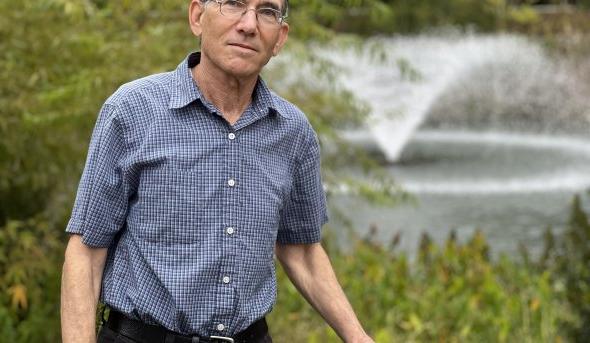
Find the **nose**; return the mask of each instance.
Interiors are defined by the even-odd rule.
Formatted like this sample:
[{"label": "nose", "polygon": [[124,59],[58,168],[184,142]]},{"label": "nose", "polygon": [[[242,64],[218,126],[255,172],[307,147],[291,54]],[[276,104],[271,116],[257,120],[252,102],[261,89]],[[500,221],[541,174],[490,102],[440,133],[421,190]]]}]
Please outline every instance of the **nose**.
[{"label": "nose", "polygon": [[246,10],[244,14],[240,18],[237,24],[237,29],[247,34],[251,34],[255,32],[257,27],[257,14],[255,9],[251,8]]}]

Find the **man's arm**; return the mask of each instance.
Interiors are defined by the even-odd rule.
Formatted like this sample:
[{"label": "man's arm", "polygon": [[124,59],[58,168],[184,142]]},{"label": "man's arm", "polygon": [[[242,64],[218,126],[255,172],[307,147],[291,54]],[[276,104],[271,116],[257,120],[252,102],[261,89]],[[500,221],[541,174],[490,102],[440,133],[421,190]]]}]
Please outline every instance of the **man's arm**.
[{"label": "man's arm", "polygon": [[63,343],[83,342],[87,343],[96,342],[96,328],[95,324],[97,304],[99,299],[102,276],[107,253],[107,248],[94,249],[84,244],[81,236],[75,234],[70,237],[65,254],[65,261],[63,266],[61,290],[61,316],[62,338]]},{"label": "man's arm", "polygon": [[313,306],[344,341],[348,343],[367,342],[374,342],[363,329],[337,280],[328,257],[320,243],[313,244],[276,244],[276,255],[292,282],[308,302]]}]

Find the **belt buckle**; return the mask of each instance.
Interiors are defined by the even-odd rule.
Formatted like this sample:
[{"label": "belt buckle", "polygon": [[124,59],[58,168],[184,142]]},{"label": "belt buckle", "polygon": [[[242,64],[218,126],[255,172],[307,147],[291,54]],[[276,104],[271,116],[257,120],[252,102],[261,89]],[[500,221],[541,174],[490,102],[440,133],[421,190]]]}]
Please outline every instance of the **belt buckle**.
[{"label": "belt buckle", "polygon": [[229,337],[219,336],[210,336],[209,338],[211,339],[225,342],[234,343],[234,339]]}]

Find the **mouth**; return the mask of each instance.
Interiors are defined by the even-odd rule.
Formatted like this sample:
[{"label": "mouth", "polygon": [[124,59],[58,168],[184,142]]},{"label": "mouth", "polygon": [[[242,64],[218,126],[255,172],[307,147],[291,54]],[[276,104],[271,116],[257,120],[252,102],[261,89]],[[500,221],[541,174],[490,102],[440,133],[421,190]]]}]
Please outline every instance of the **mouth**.
[{"label": "mouth", "polygon": [[241,43],[229,43],[228,45],[241,48],[243,49],[250,50],[256,52],[257,52],[257,49],[249,45]]}]

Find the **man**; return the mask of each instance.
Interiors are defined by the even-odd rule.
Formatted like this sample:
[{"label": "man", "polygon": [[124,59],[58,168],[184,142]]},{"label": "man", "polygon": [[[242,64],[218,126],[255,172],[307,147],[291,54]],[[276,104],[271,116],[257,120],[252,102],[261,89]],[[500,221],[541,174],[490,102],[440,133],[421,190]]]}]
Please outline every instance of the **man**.
[{"label": "man", "polygon": [[[288,4],[286,0],[252,0],[244,2],[232,0],[192,0],[189,9],[190,30],[201,40],[201,52],[189,55],[174,72],[153,75],[124,85],[105,102],[96,124],[72,216],[66,231],[72,234],[67,247],[62,279],[62,333],[64,342],[95,342],[95,314],[99,298],[112,310],[99,335],[98,342],[271,342],[264,317],[272,308],[276,291],[273,250],[295,286],[346,342],[373,342],[363,330],[336,279],[329,261],[320,244],[320,227],[326,222],[325,203],[319,172],[319,149],[317,139],[305,116],[294,106],[269,91],[259,76],[262,67],[282,49],[290,28],[284,20]],[[289,337],[274,337],[278,342],[289,342]]]}]

